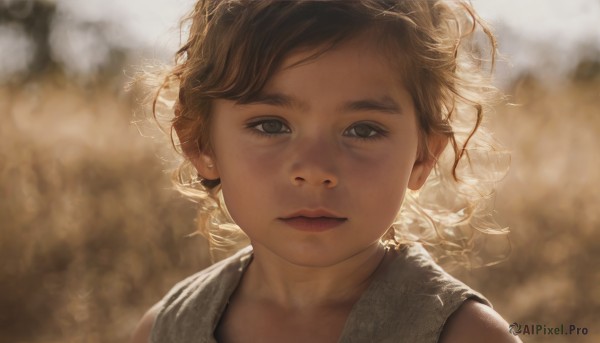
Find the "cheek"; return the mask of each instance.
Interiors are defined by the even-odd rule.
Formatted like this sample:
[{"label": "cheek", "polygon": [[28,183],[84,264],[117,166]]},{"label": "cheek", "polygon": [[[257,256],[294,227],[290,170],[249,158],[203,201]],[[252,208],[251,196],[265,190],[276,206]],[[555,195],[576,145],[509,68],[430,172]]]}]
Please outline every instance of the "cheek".
[{"label": "cheek", "polygon": [[[413,166],[416,154],[416,139],[406,141],[401,144],[397,144],[391,145],[389,150],[382,151],[377,154],[365,158],[359,163],[354,165],[354,168],[348,169],[352,178],[353,190],[362,198],[363,206],[387,218],[393,218],[399,210],[403,200]],[[407,148],[402,149],[396,148],[402,146]]]},{"label": "cheek", "polygon": [[273,153],[268,153],[249,144],[238,137],[229,139],[223,138],[216,146],[217,165],[219,169],[222,190],[226,205],[233,219],[241,226],[249,226],[254,217],[260,217],[267,205],[267,199],[272,197],[269,192],[274,186],[276,173],[281,164]]},{"label": "cheek", "polygon": [[[273,181],[273,177],[282,164],[282,156],[274,149],[268,149],[250,144],[246,141],[240,139],[227,149],[221,161],[221,167],[223,170],[223,177],[226,183],[228,181],[247,183],[252,182],[263,185],[269,180]],[[232,180],[237,178],[239,180]]]},{"label": "cheek", "polygon": [[362,195],[366,201],[365,203],[373,210],[388,212],[393,217],[400,208],[407,187],[411,169],[408,165],[400,165],[393,163],[385,163],[379,168],[370,171],[369,176],[365,179],[364,186],[365,190]]},{"label": "cheek", "polygon": [[359,195],[361,197],[360,202],[360,211],[366,214],[368,220],[365,224],[377,230],[377,234],[382,234],[391,226],[400,210],[406,191],[408,180],[408,172],[399,172],[390,176],[389,174],[377,175],[381,178],[369,180],[366,184],[366,191]]},{"label": "cheek", "polygon": [[405,185],[407,182],[415,162],[417,149],[417,138],[416,137],[400,137],[391,142],[367,151],[351,154],[348,160],[346,169],[351,171],[353,170],[362,177],[383,187],[388,187],[396,185]]}]

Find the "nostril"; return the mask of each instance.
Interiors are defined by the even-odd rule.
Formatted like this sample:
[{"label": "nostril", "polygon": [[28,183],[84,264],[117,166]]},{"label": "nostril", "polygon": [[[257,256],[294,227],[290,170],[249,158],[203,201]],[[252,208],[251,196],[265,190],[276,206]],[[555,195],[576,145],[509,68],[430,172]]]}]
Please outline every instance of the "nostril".
[{"label": "nostril", "polygon": [[337,184],[337,180],[335,177],[323,175],[317,176],[319,175],[309,175],[307,176],[293,176],[289,179],[294,185],[299,186],[306,184],[310,184],[316,186],[320,185],[329,188],[335,187]]},{"label": "nostril", "polygon": [[292,183],[296,186],[299,186],[303,184],[305,182],[304,178],[300,177],[295,177],[292,179]]},{"label": "nostril", "polygon": [[328,179],[323,182],[327,188],[331,188],[336,186],[336,182],[335,182],[332,180]]}]

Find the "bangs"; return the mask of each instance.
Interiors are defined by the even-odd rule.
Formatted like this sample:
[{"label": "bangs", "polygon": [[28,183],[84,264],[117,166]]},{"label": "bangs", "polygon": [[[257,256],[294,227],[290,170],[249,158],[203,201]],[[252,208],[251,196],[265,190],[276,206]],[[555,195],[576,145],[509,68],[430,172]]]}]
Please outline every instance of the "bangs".
[{"label": "bangs", "polygon": [[210,99],[220,98],[242,102],[246,102],[255,97],[281,65],[282,61],[293,52],[303,49],[316,50],[312,54],[296,64],[306,63],[317,58],[343,41],[353,38],[373,27],[378,21],[374,13],[366,12],[363,4],[353,1],[243,1],[230,4],[226,7],[217,4],[213,14],[220,19],[208,27],[201,54],[204,58],[204,63],[190,80],[189,89]]}]

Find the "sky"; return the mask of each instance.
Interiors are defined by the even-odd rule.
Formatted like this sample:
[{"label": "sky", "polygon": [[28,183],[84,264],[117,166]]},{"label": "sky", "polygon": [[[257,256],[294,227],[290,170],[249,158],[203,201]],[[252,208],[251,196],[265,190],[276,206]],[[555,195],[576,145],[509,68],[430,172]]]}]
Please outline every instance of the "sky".
[{"label": "sky", "polygon": [[572,70],[581,59],[600,59],[600,0],[473,0],[474,5],[480,16],[490,23],[495,29],[499,39],[500,52],[507,58],[507,62],[499,67],[499,71],[511,76],[515,76],[529,69],[548,81],[556,81]]},{"label": "sky", "polygon": [[[52,27],[51,41],[53,58],[64,63],[73,74],[83,74],[97,70],[108,58],[109,46],[115,46],[138,53],[148,58],[167,60],[176,49],[179,42],[178,20],[193,6],[194,0],[54,0],[58,9],[58,18]],[[480,15],[494,27],[499,38],[500,49],[510,62],[500,68],[512,75],[516,75],[525,70],[543,69],[543,73],[560,75],[569,72],[580,59],[600,51],[600,31],[597,27],[600,20],[600,0],[472,0]],[[15,25],[0,25],[0,78],[26,68],[31,59],[31,51],[35,48],[23,33],[23,29]],[[35,0],[0,0],[0,11],[7,3],[19,1],[26,2]],[[89,23],[101,23],[104,29],[100,30]]]}]

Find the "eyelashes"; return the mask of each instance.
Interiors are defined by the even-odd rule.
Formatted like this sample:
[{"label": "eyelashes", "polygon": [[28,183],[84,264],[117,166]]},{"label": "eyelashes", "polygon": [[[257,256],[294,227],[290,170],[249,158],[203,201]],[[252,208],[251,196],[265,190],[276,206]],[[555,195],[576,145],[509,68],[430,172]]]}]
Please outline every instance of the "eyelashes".
[{"label": "eyelashes", "polygon": [[355,132],[351,136],[359,139],[366,140],[371,140],[381,138],[386,136],[387,132],[380,128],[374,126],[370,124],[362,123],[357,123],[345,131],[348,132]]},{"label": "eyelashes", "polygon": [[[286,134],[291,133],[291,130],[288,125],[283,120],[271,118],[272,119],[261,119],[247,124],[246,127],[251,132],[260,136],[265,137],[274,138]],[[344,136],[351,137],[359,140],[370,141],[380,139],[387,136],[388,132],[377,125],[365,122],[360,122],[354,124],[344,131]]]},{"label": "eyelashes", "polygon": [[256,121],[248,124],[247,127],[257,134],[268,136],[273,136],[286,133],[291,133],[291,131],[287,125],[283,121],[276,119],[264,119],[262,120]]}]

